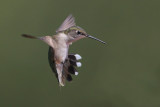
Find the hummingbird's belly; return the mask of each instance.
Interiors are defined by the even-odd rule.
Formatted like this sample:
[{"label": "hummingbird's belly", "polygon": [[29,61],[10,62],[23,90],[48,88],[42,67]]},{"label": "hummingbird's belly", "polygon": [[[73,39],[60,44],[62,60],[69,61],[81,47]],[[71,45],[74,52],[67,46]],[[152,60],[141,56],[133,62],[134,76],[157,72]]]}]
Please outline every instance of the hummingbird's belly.
[{"label": "hummingbird's belly", "polygon": [[55,53],[56,59],[60,62],[64,62],[68,54],[68,48],[66,47],[62,48],[62,47],[58,49],[57,50]]}]

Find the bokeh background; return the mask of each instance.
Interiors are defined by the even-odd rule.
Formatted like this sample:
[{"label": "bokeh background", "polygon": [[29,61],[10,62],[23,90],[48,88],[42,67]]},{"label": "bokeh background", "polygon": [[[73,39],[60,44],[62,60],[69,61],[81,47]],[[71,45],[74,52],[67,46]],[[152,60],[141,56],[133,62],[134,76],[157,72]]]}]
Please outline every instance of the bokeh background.
[{"label": "bokeh background", "polygon": [[[0,107],[160,107],[160,0],[78,0],[1,0],[0,3]],[[76,17],[76,23],[83,28],[90,34],[107,42],[109,45],[104,45],[96,41],[89,39],[83,39],[73,44],[70,48],[70,53],[78,53],[83,57],[82,61],[82,67],[78,68],[79,74],[78,76],[74,76],[74,81],[70,83],[67,82],[65,87],[60,88],[57,83],[57,81],[49,66],[47,57],[48,47],[45,43],[37,40],[32,40],[20,37],[22,33],[31,34],[37,36],[50,35],[54,35],[56,30],[62,22],[71,12]]]}]

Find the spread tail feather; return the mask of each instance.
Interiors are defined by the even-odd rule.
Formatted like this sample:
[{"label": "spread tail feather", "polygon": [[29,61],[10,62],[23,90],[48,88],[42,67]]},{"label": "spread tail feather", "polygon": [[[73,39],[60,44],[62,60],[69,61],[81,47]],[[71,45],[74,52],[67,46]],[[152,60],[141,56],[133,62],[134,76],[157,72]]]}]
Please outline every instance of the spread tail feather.
[{"label": "spread tail feather", "polygon": [[71,74],[76,75],[78,75],[78,73],[75,67],[80,67],[78,64],[82,65],[81,64],[80,62],[76,62],[81,59],[81,56],[77,54],[69,54],[67,59],[66,60],[63,65],[63,78],[64,76],[66,80],[71,81],[73,80]]}]

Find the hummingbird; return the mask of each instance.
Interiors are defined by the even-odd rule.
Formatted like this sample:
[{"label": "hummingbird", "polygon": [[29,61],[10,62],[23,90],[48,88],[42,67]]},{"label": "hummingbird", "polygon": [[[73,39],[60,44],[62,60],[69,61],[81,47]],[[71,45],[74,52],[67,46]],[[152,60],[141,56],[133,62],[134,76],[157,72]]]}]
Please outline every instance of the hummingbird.
[{"label": "hummingbird", "polygon": [[72,43],[77,41],[83,38],[90,38],[98,41],[104,44],[106,44],[107,43],[103,41],[88,34],[87,34],[85,30],[75,24],[75,18],[70,14],[64,21],[61,25],[56,31],[56,34],[52,36],[47,36],[37,37],[30,35],[26,34],[22,34],[23,37],[34,39],[38,39],[43,41],[44,42],[49,45],[48,56],[49,64],[57,79],[59,84],[59,86],[64,86],[66,80],[71,81],[72,81],[72,77],[71,74],[76,75],[78,75],[78,73],[76,69],[76,67],[81,67],[82,64],[79,62],[77,61],[83,58],[78,54],[68,54],[69,48],[69,47]]}]

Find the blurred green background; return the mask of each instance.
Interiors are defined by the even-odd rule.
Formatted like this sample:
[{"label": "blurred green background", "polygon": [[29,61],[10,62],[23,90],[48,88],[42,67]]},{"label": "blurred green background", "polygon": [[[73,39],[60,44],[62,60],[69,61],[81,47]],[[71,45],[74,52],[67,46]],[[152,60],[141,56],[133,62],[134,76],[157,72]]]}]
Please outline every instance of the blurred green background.
[{"label": "blurred green background", "polygon": [[[1,0],[0,3],[0,79],[0,107],[160,107],[160,0],[78,0],[24,0]],[[36,36],[51,35],[55,34],[55,30],[59,27],[62,22],[71,12],[76,17],[76,23],[83,28],[90,34],[108,43],[108,45],[104,45],[96,41],[89,39],[83,39],[73,44],[70,48],[70,53],[79,53],[83,58],[81,61],[83,65],[77,70],[81,73],[76,77],[74,75],[74,81],[71,83],[67,83],[65,87],[59,88],[57,81],[50,68],[48,62],[47,54],[48,52],[48,46],[41,41],[22,38],[20,34],[31,34]]]}]

